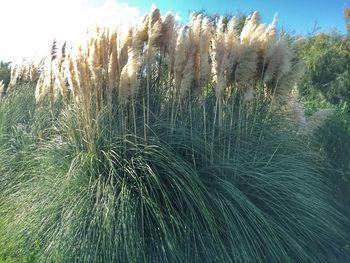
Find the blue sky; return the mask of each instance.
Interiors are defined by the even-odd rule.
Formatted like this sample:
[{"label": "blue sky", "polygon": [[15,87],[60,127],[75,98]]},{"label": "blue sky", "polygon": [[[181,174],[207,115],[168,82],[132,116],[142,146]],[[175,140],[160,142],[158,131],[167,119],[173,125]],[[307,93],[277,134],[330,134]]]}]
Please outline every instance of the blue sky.
[{"label": "blue sky", "polygon": [[[343,17],[343,11],[344,7],[350,7],[350,0],[230,0],[218,0],[210,1],[190,0],[163,1],[141,0],[120,0],[120,1],[139,8],[142,13],[147,11],[153,2],[161,9],[162,13],[171,8],[174,12],[179,11],[183,19],[187,18],[189,10],[194,11],[204,9],[211,13],[217,13],[224,14],[228,12],[234,12],[237,10],[244,12],[248,12],[258,10],[262,15],[264,22],[269,23],[277,11],[280,26],[287,30],[295,30],[295,32],[305,34],[312,31],[316,24],[323,30],[329,30],[334,26],[340,31],[345,32],[345,25]],[[103,0],[94,0],[98,2]]]},{"label": "blue sky", "polygon": [[53,38],[73,44],[80,41],[86,33],[86,29],[95,23],[104,23],[115,26],[117,20],[136,22],[138,17],[148,12],[154,2],[163,15],[171,8],[174,13],[178,12],[183,22],[187,22],[190,11],[198,11],[203,9],[212,14],[216,13],[221,14],[234,13],[238,10],[244,13],[259,10],[265,23],[270,23],[277,12],[278,26],[289,32],[294,32],[298,34],[306,34],[312,32],[316,25],[323,31],[328,31],[335,26],[339,32],[345,33],[345,25],[343,15],[343,7],[350,7],[350,0],[245,0],[217,0],[211,1],[189,0],[162,1],[157,0],[0,0],[0,60],[11,61],[20,61],[24,57],[31,58],[35,56],[41,58],[49,53]]}]

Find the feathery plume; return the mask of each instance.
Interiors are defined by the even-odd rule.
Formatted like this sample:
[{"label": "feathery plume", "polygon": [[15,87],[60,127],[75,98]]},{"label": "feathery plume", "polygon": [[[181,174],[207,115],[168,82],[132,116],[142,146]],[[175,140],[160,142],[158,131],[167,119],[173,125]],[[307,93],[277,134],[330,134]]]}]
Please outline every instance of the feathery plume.
[{"label": "feathery plume", "polygon": [[162,36],[160,44],[160,46],[164,53],[168,53],[169,55],[170,48],[174,48],[174,43],[173,38],[175,26],[175,18],[170,10],[169,10],[166,15],[162,24],[162,27],[160,35]]},{"label": "feathery plume", "polygon": [[11,69],[10,82],[8,86],[8,89],[10,89],[16,85],[19,74],[19,66],[20,65],[16,64],[12,66]]},{"label": "feathery plume", "polygon": [[267,55],[266,60],[267,66],[264,78],[264,82],[268,82],[272,80],[276,80],[282,76],[283,75],[290,71],[291,67],[291,61],[292,55],[285,42],[281,40],[277,42],[276,42]]},{"label": "feathery plume", "polygon": [[199,63],[199,87],[200,85],[202,87],[206,85],[210,77],[211,69],[210,58],[210,54],[211,40],[213,36],[213,27],[212,25],[207,17],[205,17],[202,21],[202,29],[199,46],[200,51],[199,58],[200,58]]},{"label": "feathery plume", "polygon": [[118,59],[118,51],[116,43],[115,43],[111,50],[108,67],[108,82],[110,94],[117,86],[117,82],[119,70]]},{"label": "feathery plume", "polygon": [[68,64],[68,68],[73,71],[71,75],[75,76],[78,81],[78,84],[74,84],[80,88],[77,92],[83,100],[85,104],[85,108],[88,109],[89,107],[89,101],[92,96],[96,96],[102,92],[102,73],[103,69],[100,66],[98,74],[101,82],[95,84],[96,79],[93,76],[94,73],[91,71],[89,63],[87,54],[84,52],[83,47],[79,46],[79,47],[75,54],[71,53],[69,54],[75,58]]},{"label": "feathery plume", "polygon": [[[51,58],[47,57],[46,58],[44,64],[44,70],[41,75],[42,77],[40,85],[37,87],[39,88],[38,93],[38,101],[39,101],[47,95],[51,90],[50,91],[51,85],[51,62]],[[40,79],[39,78],[38,85],[40,81]]]},{"label": "feathery plume", "polygon": [[174,68],[175,82],[175,86],[176,90],[179,90],[183,76],[184,71],[185,67],[189,58],[189,52],[190,44],[189,40],[188,35],[185,28],[183,27],[182,27],[179,32],[177,41],[176,45],[175,54]]},{"label": "feathery plume", "polygon": [[261,19],[260,14],[256,11],[251,15],[246,18],[246,21],[244,26],[241,32],[240,39],[242,44],[250,44],[251,40],[251,36],[252,36],[254,32],[260,24],[261,23]]},{"label": "feathery plume", "polygon": [[175,23],[175,18],[170,11],[169,11],[166,16],[163,23],[163,29],[165,33],[164,40],[164,44],[163,48],[164,54],[164,63],[168,66],[169,77],[171,80],[174,76],[174,71],[175,57],[177,41],[179,30],[178,26]]},{"label": "feathery plume", "polygon": [[203,18],[201,14],[197,15],[192,14],[191,19],[189,25],[190,48],[190,54],[191,58],[193,61],[193,67],[194,79],[197,87],[199,85],[200,81],[200,61],[201,61],[200,57],[201,53],[200,49],[202,34],[202,22]]},{"label": "feathery plume", "polygon": [[[274,100],[282,105],[288,97],[299,73],[296,69],[298,65],[292,65],[292,58],[294,54],[284,41],[277,39],[277,22],[276,15],[269,26],[262,25],[259,13],[255,12],[248,16],[240,35],[237,30],[238,21],[236,17],[231,18],[227,23],[221,18],[213,22],[201,14],[191,14],[188,26],[182,27],[177,24],[174,15],[169,11],[162,19],[159,9],[155,7],[136,24],[119,23],[115,28],[105,28],[97,26],[89,30],[86,41],[75,49],[66,50],[66,44],[63,45],[61,53],[57,53],[57,43],[54,39],[51,50],[51,57],[47,58],[46,65],[51,58],[52,71],[45,65],[38,82],[36,94],[38,98],[42,98],[47,92],[49,72],[55,88],[49,91],[62,95],[65,99],[69,99],[71,94],[73,102],[93,105],[92,99],[97,98],[100,105],[107,97],[110,103],[112,95],[118,94],[119,98],[124,101],[137,93],[140,82],[147,75],[147,85],[154,85],[154,78],[163,84],[166,77],[169,84],[166,88],[174,88],[179,96],[184,96],[191,87],[205,87],[211,78],[215,88],[216,96],[221,97],[225,92],[235,88],[240,89],[242,96],[242,102],[246,103],[253,99],[256,91],[255,84],[259,81],[267,88],[265,96],[275,95]],[[30,65],[12,67],[13,81],[28,74],[35,80],[35,68]],[[166,65],[167,75],[163,75],[162,67]],[[155,61],[159,56],[160,60]]]},{"label": "feathery plume", "polygon": [[257,71],[257,47],[256,45],[252,45],[242,44],[239,48],[239,53],[237,61],[237,64],[235,72],[235,80],[239,85],[240,86],[244,88],[246,84],[251,84],[255,82],[256,81]]},{"label": "feathery plume", "polygon": [[148,36],[149,36],[147,45],[146,60],[148,63],[152,63],[154,60],[155,59],[156,47],[159,47],[159,45],[162,40],[161,32],[162,30],[162,23],[161,21],[157,21],[149,30]]},{"label": "feathery plume", "polygon": [[255,91],[253,87],[253,85],[250,85],[243,94],[243,104],[245,104],[254,99],[256,91],[255,93]]},{"label": "feathery plume", "polygon": [[181,86],[179,88],[179,92],[180,96],[184,96],[189,89],[190,91],[190,89],[195,78],[194,75],[194,61],[193,56],[189,56],[187,60],[186,64],[184,68],[183,74],[181,82]]},{"label": "feathery plume", "polygon": [[240,50],[239,45],[239,40],[236,31],[237,24],[238,22],[236,17],[232,17],[228,23],[227,29],[227,33],[225,37],[226,61],[226,67],[227,73],[226,71],[227,81],[229,83],[233,81],[234,81],[234,75],[238,61],[239,51]]},{"label": "feathery plume", "polygon": [[299,38],[293,41],[291,47],[293,51],[295,51],[301,47],[306,41],[307,40],[303,37],[299,37]]},{"label": "feathery plume", "polygon": [[129,90],[130,88],[129,94],[133,95],[132,96],[137,92],[138,82],[138,71],[141,63],[140,62],[140,50],[136,48],[129,51],[129,59],[126,67],[129,80]]},{"label": "feathery plume", "polygon": [[55,60],[57,57],[57,41],[58,40],[54,39],[51,47],[51,61]]},{"label": "feathery plume", "polygon": [[302,75],[303,70],[304,66],[301,62],[297,62],[291,66],[291,69],[285,74],[281,76],[278,82],[278,87],[276,87],[275,95],[275,99],[277,99],[279,104],[283,104],[288,100],[288,96],[295,86],[298,81]]},{"label": "feathery plume", "polygon": [[147,42],[148,40],[148,34],[150,21],[150,18],[148,14],[146,14],[142,19],[141,25],[137,27],[138,31],[138,32],[136,33],[140,35],[138,36],[143,42]]},{"label": "feathery plume", "polygon": [[[299,92],[297,87],[296,84],[288,95],[288,100],[286,106],[285,104],[285,109],[291,114],[293,118],[296,122],[301,130],[303,130],[306,125],[306,120],[304,106],[300,100],[299,97]],[[281,105],[276,105],[279,106]]]},{"label": "feathery plume", "polygon": [[80,88],[79,77],[77,67],[76,57],[73,54],[69,53],[68,56],[68,72],[67,70],[68,75],[67,78],[69,85],[71,91],[74,99],[74,102],[78,104],[81,100],[80,99]]},{"label": "feathery plume", "polygon": [[5,85],[3,81],[4,80],[0,80],[0,98],[4,95],[5,89]]},{"label": "feathery plume", "polygon": [[[92,75],[92,82],[94,83],[95,87],[100,86],[102,82],[102,58],[101,45],[100,41],[96,38],[95,38],[90,48],[90,53],[88,59],[89,68]],[[72,55],[71,58],[72,60]]]},{"label": "feathery plume", "polygon": [[40,65],[41,64],[37,65],[34,63],[30,65],[29,76],[30,81],[33,82],[37,81],[39,79],[40,73]]},{"label": "feathery plume", "polygon": [[151,28],[152,28],[154,24],[161,20],[160,10],[155,6],[152,6],[150,11],[149,18],[149,23],[148,27]]},{"label": "feathery plume", "polygon": [[213,78],[215,85],[216,96],[221,96],[223,90],[224,90],[226,81],[224,81],[226,72],[227,64],[227,51],[225,48],[225,33],[223,30],[222,18],[220,18],[219,22],[212,40],[212,47],[211,54],[212,66]]},{"label": "feathery plume", "polygon": [[274,16],[273,21],[268,26],[266,29],[266,34],[265,41],[269,43],[275,41],[277,34],[277,12]]},{"label": "feathery plume", "polygon": [[40,102],[43,98],[44,82],[45,74],[41,74],[38,80],[35,91],[35,96],[36,102]]},{"label": "feathery plume", "polygon": [[121,72],[128,60],[128,53],[129,47],[131,47],[133,40],[133,28],[128,26],[122,26],[118,28],[118,34],[119,36],[117,40],[118,54],[118,62],[119,74],[121,74]]},{"label": "feathery plume", "polygon": [[148,63],[152,63],[154,59],[155,55],[155,48],[159,46],[162,41],[162,20],[161,18],[159,9],[154,7],[151,11],[149,15],[148,34],[148,39],[146,56],[146,60]]},{"label": "feathery plume", "polygon": [[60,72],[56,69],[54,72],[54,90],[56,90],[60,91],[61,96],[65,99],[68,99],[68,89],[66,85],[66,81],[61,72]]}]

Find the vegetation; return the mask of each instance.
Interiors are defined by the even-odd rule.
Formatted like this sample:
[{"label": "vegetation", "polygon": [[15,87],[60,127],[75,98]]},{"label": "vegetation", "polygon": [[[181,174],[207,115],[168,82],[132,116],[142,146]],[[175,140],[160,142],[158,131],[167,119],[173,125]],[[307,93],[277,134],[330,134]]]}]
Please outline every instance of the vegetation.
[{"label": "vegetation", "polygon": [[0,96],[3,94],[9,84],[11,76],[10,64],[11,63],[7,62],[0,61]]},{"label": "vegetation", "polygon": [[[349,48],[350,42],[350,38],[345,37],[335,32],[329,33],[320,33],[306,40],[300,49],[299,54],[300,59],[304,62],[307,74],[305,74],[299,84],[299,87],[302,95],[306,98],[310,97],[319,102],[323,101],[325,102],[335,105],[345,104],[345,106],[350,106],[350,52]],[[315,105],[314,108],[318,108],[320,106]]]},{"label": "vegetation", "polygon": [[343,195],[339,200],[344,200],[348,208],[350,208],[349,204],[350,200],[350,147],[350,118],[349,114],[338,111],[321,126],[315,133],[316,137],[320,143],[321,149],[325,154],[327,160],[330,164],[333,170],[339,173],[332,176],[332,185],[334,189],[334,193],[337,195]]},{"label": "vegetation", "polygon": [[[349,175],[350,167],[348,145],[350,132],[350,100],[350,77],[349,73],[350,57],[349,47],[350,41],[349,34],[343,35],[335,31],[327,33],[318,33],[304,40],[298,51],[298,58],[305,63],[305,73],[298,84],[299,89],[302,96],[301,100],[305,108],[306,116],[327,108],[334,108],[334,114],[330,116],[320,128],[315,130],[315,138],[318,143],[318,150],[324,155],[325,163],[329,163],[330,169],[334,172],[326,175],[332,187],[333,193],[342,204],[349,218],[350,212],[350,173]],[[349,27],[349,8],[344,9],[344,16],[347,30]]]},{"label": "vegetation", "polygon": [[[331,157],[333,143],[331,134],[322,142],[309,135],[319,132],[325,134],[322,125],[325,113],[306,118],[294,85],[299,79],[301,66],[297,55],[306,56],[296,45],[278,34],[275,21],[270,25],[264,26],[257,11],[247,17],[243,29],[240,20],[234,17],[224,20],[210,19],[200,13],[192,15],[186,27],[176,23],[171,12],[162,18],[158,9],[154,9],[135,26],[121,25],[114,28],[94,28],[81,45],[72,49],[53,43],[51,55],[42,62],[13,67],[11,83],[0,103],[0,260],[30,262],[344,262],[350,259],[345,247],[349,244],[348,221],[344,212],[344,204],[335,198],[333,184],[329,184],[329,177],[338,176],[340,169],[346,173],[349,165],[345,148],[341,159]],[[339,125],[344,125],[342,132],[345,138],[347,121],[343,119]]]}]

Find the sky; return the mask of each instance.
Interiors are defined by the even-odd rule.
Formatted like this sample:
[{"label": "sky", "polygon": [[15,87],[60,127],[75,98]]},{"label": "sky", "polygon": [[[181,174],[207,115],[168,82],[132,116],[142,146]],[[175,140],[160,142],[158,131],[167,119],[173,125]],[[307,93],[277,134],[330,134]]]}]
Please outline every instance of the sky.
[{"label": "sky", "polygon": [[79,41],[85,34],[88,27],[98,23],[110,25],[115,23],[119,20],[134,22],[139,16],[148,12],[152,4],[156,5],[164,15],[170,8],[179,20],[186,24],[190,12],[204,10],[211,14],[220,14],[235,13],[239,11],[243,13],[249,13],[256,10],[260,12],[264,23],[270,23],[277,12],[278,26],[284,30],[298,34],[307,34],[312,32],[316,29],[323,31],[329,31],[335,28],[341,32],[345,33],[345,25],[343,17],[343,9],[350,6],[350,0],[230,0],[214,0],[210,1],[198,0],[178,0],[174,1],[140,0],[0,0],[0,60],[7,61],[19,61],[24,57],[31,58],[35,56],[41,57],[49,53],[52,42],[54,38],[62,41],[66,40],[73,44]]}]

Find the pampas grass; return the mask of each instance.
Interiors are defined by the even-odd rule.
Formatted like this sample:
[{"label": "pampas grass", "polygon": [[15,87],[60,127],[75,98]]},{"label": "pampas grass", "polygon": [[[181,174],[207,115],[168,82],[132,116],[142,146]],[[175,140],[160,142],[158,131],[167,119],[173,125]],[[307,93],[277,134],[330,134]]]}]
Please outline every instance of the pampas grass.
[{"label": "pampas grass", "polygon": [[241,34],[237,34],[235,17],[226,26],[220,21],[217,25],[201,15],[192,15],[188,27],[176,23],[171,12],[162,18],[158,9],[154,8],[135,25],[120,24],[110,28],[97,27],[89,31],[86,39],[76,47],[55,48],[54,59],[48,56],[29,103],[24,105],[19,99],[28,91],[18,87],[5,94],[0,110],[3,121],[2,131],[12,139],[0,146],[0,168],[2,172],[0,188],[0,215],[7,229],[0,238],[0,245],[7,240],[21,240],[21,249],[26,252],[39,246],[36,261],[80,262],[341,262],[343,256],[340,248],[346,239],[343,230],[347,220],[336,209],[322,176],[324,172],[318,156],[305,142],[308,137],[299,134],[298,120],[286,111],[295,109],[283,99],[291,95],[294,83],[298,77],[293,71],[296,64],[292,48],[277,34],[275,19],[270,27],[263,25],[257,12],[248,17]]},{"label": "pampas grass", "polygon": [[[112,79],[118,89],[123,90],[127,97],[133,95],[142,82],[137,72],[145,66],[149,71],[161,61],[165,61],[168,66],[168,79],[178,91],[180,86],[184,90],[190,89],[192,82],[197,86],[206,86],[212,78],[215,83],[223,83],[225,78],[226,86],[218,89],[217,93],[220,97],[223,89],[237,82],[242,87],[259,80],[274,89],[279,87],[275,80],[271,85],[271,81],[290,74],[292,70],[290,65],[293,56],[283,39],[278,39],[276,31],[276,19],[268,27],[261,23],[260,15],[256,12],[248,17],[240,36],[236,35],[237,20],[234,16],[225,28],[220,22],[216,25],[200,15],[192,15],[187,27],[177,26],[171,13],[162,18],[158,9],[155,8],[137,24],[129,27],[126,25],[119,25],[113,29],[97,28],[90,33],[87,40],[87,60],[89,71],[86,78],[91,75],[91,79],[97,89],[106,89],[104,79],[108,79],[105,75],[114,75]],[[66,70],[61,62],[58,68],[58,72],[71,71],[69,62]],[[77,56],[78,52],[71,50],[66,51],[72,54],[66,58]],[[126,92],[128,85],[133,87],[130,93]],[[80,56],[77,62],[84,61],[84,57]],[[13,76],[18,71],[14,67]],[[152,77],[162,78],[162,76],[154,76],[152,71]],[[180,91],[181,96],[187,92]],[[72,86],[74,81],[70,81]],[[180,84],[184,80],[184,85]]]}]

